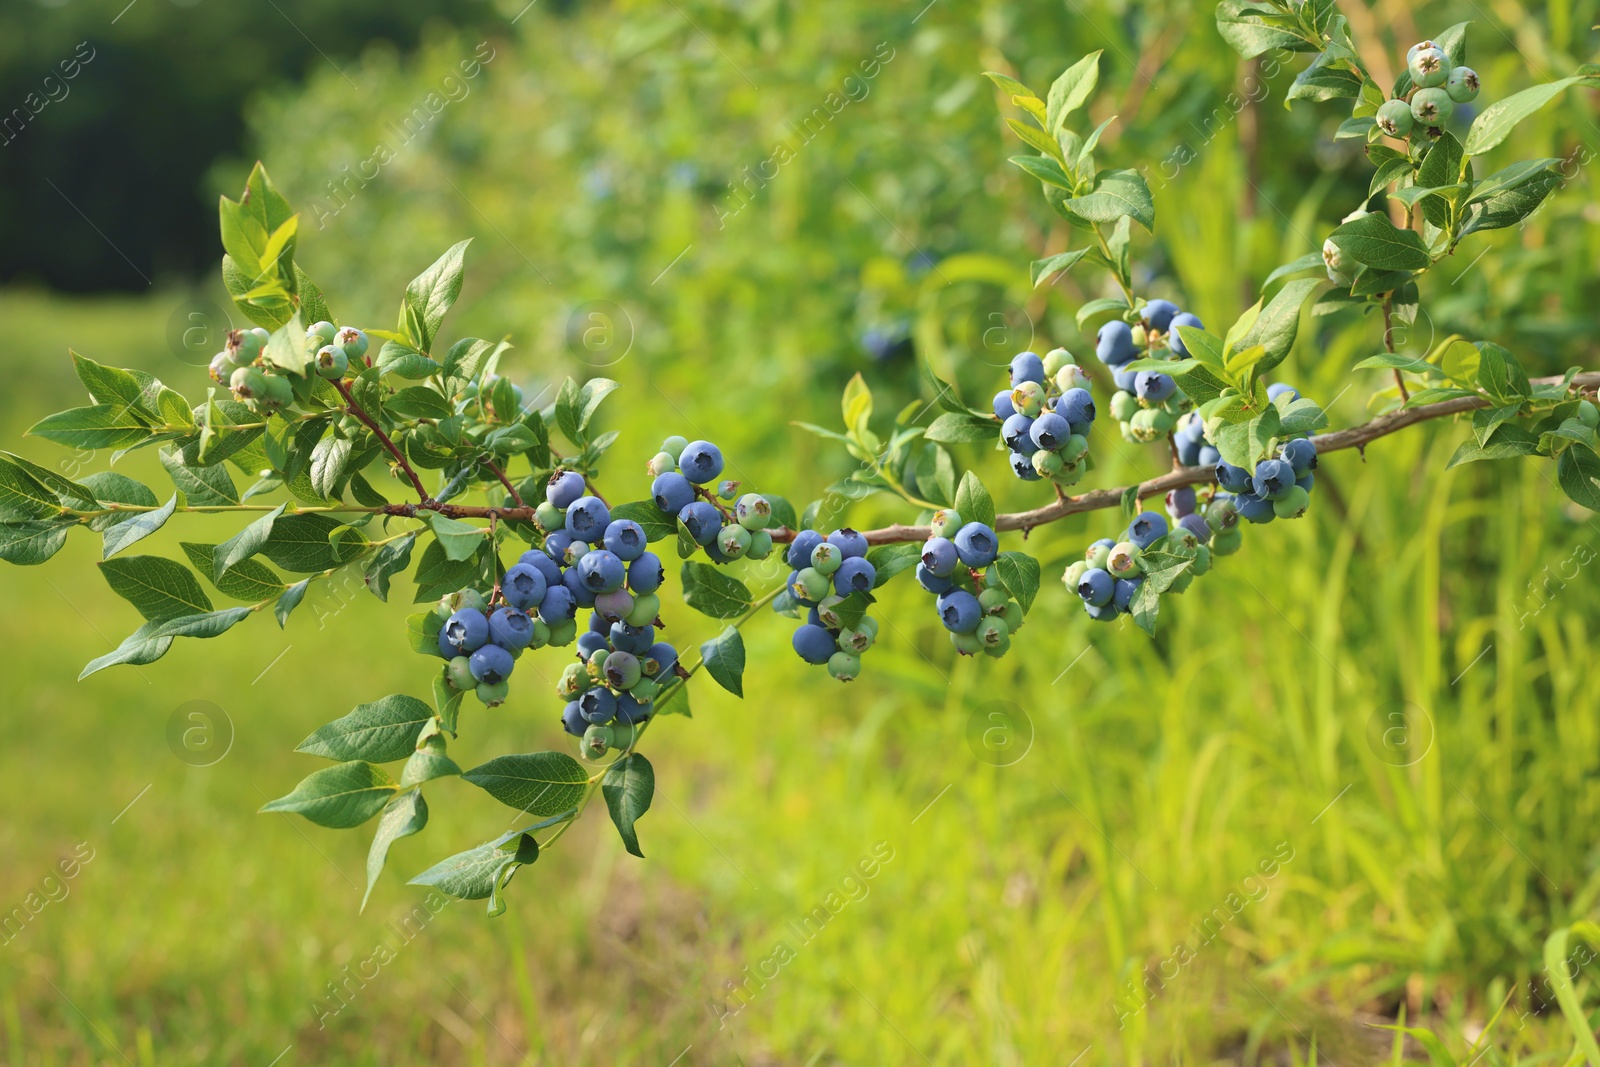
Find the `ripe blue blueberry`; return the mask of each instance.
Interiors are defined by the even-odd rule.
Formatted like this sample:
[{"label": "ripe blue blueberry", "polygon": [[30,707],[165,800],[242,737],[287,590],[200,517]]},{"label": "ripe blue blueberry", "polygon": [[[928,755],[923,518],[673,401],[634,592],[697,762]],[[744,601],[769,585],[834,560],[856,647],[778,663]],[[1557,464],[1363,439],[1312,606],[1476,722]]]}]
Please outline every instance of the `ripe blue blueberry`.
[{"label": "ripe blue blueberry", "polygon": [[1210,444],[1202,444],[1197,457],[1197,466],[1214,466],[1221,461],[1220,451]]},{"label": "ripe blue blueberry", "polygon": [[1112,622],[1118,617],[1119,613],[1114,603],[1108,601],[1107,603],[1100,605],[1085,603],[1086,612],[1092,620],[1100,622]]},{"label": "ripe blue blueberry", "polygon": [[1001,430],[1002,441],[1013,451],[1022,451],[1031,440],[1031,430],[1034,420],[1022,414],[1018,413],[1010,416],[1003,422]]},{"label": "ripe blue blueberry", "polygon": [[549,587],[538,608],[540,618],[554,629],[558,624],[575,618],[577,601],[570,590],[563,584]]},{"label": "ripe blue blueberry", "polygon": [[855,530],[847,527],[832,532],[826,537],[827,542],[839,548],[842,556],[846,559],[866,556],[869,546],[867,540],[862,534]]},{"label": "ripe blue blueberry", "polygon": [[[605,633],[591,629],[579,635],[576,640],[576,647],[579,654],[585,661],[596,652],[608,648],[610,643]],[[592,615],[591,620],[591,627],[596,624],[606,625],[599,615]]]},{"label": "ripe blue blueberry", "polygon": [[963,634],[970,633],[975,629],[983,614],[978,598],[965,590],[955,589],[938,597],[936,601],[936,607],[943,625],[951,632]]},{"label": "ripe blue blueberry", "polygon": [[1033,444],[1039,449],[1052,451],[1060,446],[1073,432],[1068,420],[1053,411],[1046,411],[1034,420],[1029,435]]},{"label": "ripe blue blueberry", "polygon": [[675,471],[671,471],[657,476],[652,483],[651,491],[652,499],[660,510],[670,515],[676,515],[685,507],[694,501],[695,497],[693,485],[684,475]]},{"label": "ripe blue blueberry", "polygon": [[512,673],[514,666],[514,659],[510,651],[495,644],[485,644],[472,653],[470,660],[470,668],[473,675],[479,682],[496,685],[505,680]]},{"label": "ripe blue blueberry", "polygon": [[1148,302],[1144,310],[1144,316],[1151,329],[1163,333],[1167,332],[1173,319],[1182,310],[1174,303],[1164,299],[1158,299]]},{"label": "ripe blue blueberry", "polygon": [[658,642],[650,646],[641,659],[641,663],[646,674],[653,678],[661,678],[671,674],[678,661],[677,652],[672,645],[662,642]]},{"label": "ripe blue blueberry", "polygon": [[1269,459],[1258,463],[1252,481],[1253,494],[1268,500],[1276,500],[1294,487],[1295,472],[1291,465],[1281,460]]},{"label": "ripe blue blueberry", "polygon": [[1190,532],[1203,545],[1210,540],[1212,535],[1211,527],[1205,518],[1195,513],[1191,513],[1180,518],[1177,525],[1181,528]]},{"label": "ripe blue blueberry", "polygon": [[1189,438],[1179,437],[1176,441],[1178,460],[1181,465],[1188,466],[1200,466],[1200,457],[1201,445],[1198,440]]},{"label": "ripe blue blueberry", "polygon": [[1042,359],[1036,353],[1025,351],[1012,358],[1009,369],[1011,383],[1014,388],[1024,382],[1033,382],[1042,386],[1045,381],[1045,372]]},{"label": "ripe blue blueberry", "polygon": [[679,520],[683,522],[693,540],[698,544],[704,546],[710,544],[715,538],[721,527],[721,517],[714,506],[706,501],[695,501],[682,508],[678,513]]},{"label": "ripe blue blueberry", "polygon": [[1170,515],[1175,519],[1180,519],[1194,512],[1196,505],[1196,497],[1195,490],[1189,486],[1183,486],[1169,491],[1166,495],[1165,500],[1166,507]]},{"label": "ripe blue blueberry", "polygon": [[1132,394],[1136,391],[1139,372],[1113,368],[1113,380],[1116,388],[1124,392]]},{"label": "ripe blue blueberry", "polygon": [[1026,481],[1038,480],[1041,476],[1034,466],[1031,453],[1012,451],[1008,457],[1008,461],[1015,476]]},{"label": "ripe blue blueberry", "polygon": [[993,562],[998,553],[998,539],[993,529],[984,523],[970,522],[961,528],[953,540],[961,563],[970,568],[977,569],[986,567]]},{"label": "ripe blue blueberry", "polygon": [[785,553],[785,560],[791,568],[799,569],[810,565],[811,556],[817,545],[823,542],[823,535],[813,530],[799,530]]},{"label": "ripe blue blueberry", "polygon": [[1117,580],[1109,571],[1097,566],[1084,570],[1078,581],[1077,592],[1087,605],[1100,606],[1110,603],[1114,595]]},{"label": "ripe blue blueberry", "polygon": [[653,709],[653,704],[635,699],[632,694],[624,692],[617,699],[617,710],[616,719],[618,723],[630,726],[638,724],[648,718]]},{"label": "ripe blue blueberry", "polygon": [[1017,413],[1011,399],[1011,390],[1007,389],[996,393],[993,399],[993,414],[1002,421]]},{"label": "ripe blue blueberry", "polygon": [[1317,468],[1317,451],[1313,442],[1308,438],[1297,438],[1286,443],[1282,448],[1281,458],[1289,463],[1297,476]]},{"label": "ripe blue blueberry", "polygon": [[1111,320],[1101,326],[1097,334],[1096,355],[1108,366],[1119,366],[1135,358],[1137,351],[1129,324],[1120,320]]},{"label": "ripe blue blueberry", "polygon": [[1281,395],[1289,395],[1291,401],[1300,399],[1300,393],[1291,385],[1282,382],[1269,385],[1267,389],[1267,394],[1269,401],[1275,401]]},{"label": "ripe blue blueberry", "polygon": [[1145,511],[1136,516],[1128,528],[1127,539],[1142,550],[1167,533],[1169,528],[1166,518],[1155,512]]},{"label": "ripe blue blueberry", "polygon": [[646,551],[629,565],[627,577],[629,587],[635,594],[645,594],[652,593],[660,587],[664,579],[664,568],[659,558],[654,553]]},{"label": "ripe blue blueberry", "polygon": [[808,623],[799,627],[795,632],[792,639],[792,646],[801,659],[810,664],[825,664],[837,649],[836,641],[832,634],[822,626]]},{"label": "ripe blue blueberry", "polygon": [[936,575],[928,569],[925,564],[919,563],[915,570],[916,579],[923,589],[936,595],[945,593],[954,588],[954,584],[949,577]]},{"label": "ripe blue blueberry", "polygon": [[1135,382],[1135,393],[1140,399],[1156,403],[1166,400],[1176,391],[1176,383],[1171,376],[1159,372],[1149,371],[1142,371],[1137,374]]},{"label": "ripe blue blueberry", "polygon": [[447,645],[455,651],[451,655],[469,654],[485,644],[489,638],[488,618],[483,611],[473,608],[464,608],[451,615],[440,629],[440,645]]},{"label": "ripe blue blueberry", "polygon": [[607,549],[598,549],[587,553],[578,563],[578,570],[582,583],[594,593],[608,593],[620,589],[626,579],[626,570],[624,562]]},{"label": "ripe blue blueberry", "polygon": [[608,525],[602,538],[605,548],[625,563],[638,559],[646,549],[647,539],[645,533],[639,525],[631,520],[618,520],[614,519]]},{"label": "ripe blue blueberry", "polygon": [[1073,388],[1065,391],[1056,401],[1055,412],[1069,422],[1073,434],[1087,434],[1088,428],[1096,418],[1096,410],[1092,395],[1087,389]]},{"label": "ripe blue blueberry", "polygon": [[581,714],[580,705],[576,699],[568,702],[564,709],[561,720],[563,728],[568,734],[579,737],[583,736],[588,724]]},{"label": "ripe blue blueberry", "polygon": [[528,647],[532,640],[534,623],[530,616],[524,611],[513,607],[502,607],[494,612],[489,619],[489,640],[494,644],[511,651]]},{"label": "ripe blue blueberry", "polygon": [[624,621],[615,621],[610,624],[607,634],[610,644],[615,651],[626,652],[639,656],[651,648],[654,640],[654,630],[652,625],[635,626]]},{"label": "ripe blue blueberry", "polygon": [[1225,490],[1231,493],[1244,493],[1253,491],[1251,473],[1245,468],[1232,465],[1220,459],[1215,467],[1216,479],[1219,485]]},{"label": "ripe blue blueberry", "polygon": [[1315,479],[1314,472],[1309,469],[1302,474],[1298,475],[1295,482],[1296,486],[1305,490],[1309,493],[1313,488]]},{"label": "ripe blue blueberry", "polygon": [[617,704],[615,696],[606,688],[596,687],[587,690],[579,696],[577,701],[582,719],[591,724],[603,724],[611,721],[616,716]]},{"label": "ripe blue blueberry", "polygon": [[566,519],[566,531],[577,539],[592,545],[600,542],[611,520],[608,507],[598,498],[591,495],[578,498],[567,510]]},{"label": "ripe blue blueberry", "polygon": [[1171,328],[1168,339],[1169,350],[1180,357],[1186,357],[1190,354],[1183,341],[1178,327],[1185,326],[1203,330],[1203,324],[1199,317],[1189,312],[1184,312],[1174,316],[1170,324]]},{"label": "ripe blue blueberry", "polygon": [[717,478],[722,472],[724,465],[723,457],[718,447],[707,441],[693,441],[679,454],[679,464],[684,476],[690,481],[696,484],[704,484]]},{"label": "ripe blue blueberry", "polygon": [[874,586],[876,575],[875,567],[863,557],[852,557],[845,560],[833,576],[835,591],[842,596],[847,596],[854,591],[870,592]]},{"label": "ripe blue blueberry", "polygon": [[502,592],[506,600],[512,607],[526,611],[536,606],[544,599],[549,583],[545,574],[533,565],[520,562],[507,570],[502,580]]},{"label": "ripe blue blueberry", "polygon": [[1120,612],[1125,612],[1129,610],[1132,598],[1144,580],[1142,577],[1131,579],[1116,579],[1112,602],[1113,606]]},{"label": "ripe blue blueberry", "polygon": [[583,582],[581,573],[577,567],[573,565],[563,574],[563,585],[572,595],[577,606],[584,608],[594,608],[596,593]]},{"label": "ripe blue blueberry", "polygon": [[553,473],[547,483],[546,490],[546,500],[555,507],[564,511],[584,495],[586,483],[584,477],[575,471],[561,470]]},{"label": "ripe blue blueberry", "polygon": [[1252,493],[1240,493],[1233,496],[1234,505],[1239,515],[1252,523],[1263,524],[1273,521],[1276,517],[1272,502]]}]

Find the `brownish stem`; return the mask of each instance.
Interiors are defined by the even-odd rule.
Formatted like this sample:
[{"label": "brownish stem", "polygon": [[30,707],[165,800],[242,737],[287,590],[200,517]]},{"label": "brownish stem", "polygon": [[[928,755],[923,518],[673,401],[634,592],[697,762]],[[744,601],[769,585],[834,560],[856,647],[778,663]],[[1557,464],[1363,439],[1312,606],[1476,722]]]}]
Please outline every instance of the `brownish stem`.
[{"label": "brownish stem", "polygon": [[[1393,293],[1385,294],[1382,304],[1383,322],[1383,334],[1386,352],[1394,353],[1391,309]],[[1393,372],[1403,403],[1409,400],[1409,394],[1400,369],[1396,367]]]},{"label": "brownish stem", "polygon": [[393,441],[377,423],[354,399],[347,384],[341,379],[334,379],[333,384],[344,400],[348,411],[369,428],[391,454],[410,480],[418,495],[422,507],[434,503],[417,473]]},{"label": "brownish stem", "polygon": [[483,462],[495,475],[506,490],[515,505],[520,508],[526,506],[519,493],[499,466],[491,459],[484,457]]}]

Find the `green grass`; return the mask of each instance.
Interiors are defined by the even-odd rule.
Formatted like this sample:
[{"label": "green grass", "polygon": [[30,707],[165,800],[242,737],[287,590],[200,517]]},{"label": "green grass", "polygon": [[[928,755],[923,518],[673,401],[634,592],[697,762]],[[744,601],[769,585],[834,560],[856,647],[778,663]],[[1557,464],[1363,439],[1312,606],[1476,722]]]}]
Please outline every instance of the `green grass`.
[{"label": "green grass", "polygon": [[[92,571],[99,545],[81,536],[44,568],[0,570],[0,654],[9,702],[0,762],[0,910],[22,903],[82,841],[94,856],[9,945],[0,975],[0,1059],[12,1064],[259,1064],[354,1064],[668,1063],[828,1063],[1176,1062],[1266,1058],[1356,1063],[1388,1057],[1389,1034],[1367,1025],[1423,1016],[1459,1055],[1509,991],[1522,1003],[1548,933],[1595,910],[1600,726],[1589,649],[1600,600],[1588,573],[1597,527],[1562,504],[1549,469],[1529,463],[1440,472],[1461,431],[1445,425],[1325,458],[1311,519],[1247,532],[1245,549],[1173,603],[1157,641],[1124,624],[1094,629],[1053,581],[1065,561],[1116,521],[1101,513],[1032,535],[1049,581],[1007,660],[955,663],[924,595],[900,580],[883,597],[884,637],[854,687],[837,687],[788,653],[788,619],[753,624],[746,701],[697,685],[693,720],[665,719],[649,736],[660,791],[639,827],[648,860],[627,857],[599,809],[512,883],[508,915],[489,921],[478,904],[452,904],[408,940],[394,926],[424,900],[403,878],[508,826],[506,809],[460,782],[432,788],[430,827],[399,845],[366,913],[357,913],[367,837],[254,811],[316,765],[290,749],[316,726],[383,692],[425,692],[430,667],[403,649],[404,585],[385,607],[364,592],[306,602],[284,632],[262,617],[213,642],[181,642],[160,663],[74,680],[80,668],[137,623]],[[11,337],[1,421],[11,442],[33,417],[77,401],[64,347],[198,388],[200,371],[176,363],[160,342],[179,293],[110,304],[11,294],[0,299]],[[553,678],[559,655],[525,660],[504,709],[469,708],[452,755],[466,767],[494,753],[560,746],[556,702],[528,665]],[[196,699],[224,707],[236,734],[222,761],[200,769],[177,760],[165,737],[174,709]],[[1024,757],[1004,768],[980,761],[970,741],[992,699],[1014,701],[1032,738]],[[1494,1058],[1564,1057],[1571,1040],[1555,1011],[1497,1027]],[[643,454],[662,429],[640,396],[618,394],[619,455]],[[1387,709],[1405,705],[1417,740],[1404,756],[1381,743]],[[1183,940],[1194,950],[1149,1000],[1124,985],[1160,968]],[[343,1009],[319,1026],[315,1001],[371,959]],[[787,457],[752,456],[739,462],[773,484],[800,481]],[[709,622],[669,606],[668,623],[683,646],[710,635]],[[1160,461],[1131,451],[1106,463],[1108,485]],[[1312,395],[1334,396],[1337,373],[1304,368],[1297,377]],[[69,454],[30,438],[18,450],[43,463]],[[148,456],[134,455],[126,473],[165,486]],[[809,941],[795,929],[820,906],[829,917]],[[166,529],[142,550],[174,552],[179,535]],[[633,476],[625,462],[605,479],[622,495]],[[200,521],[200,537],[227,536],[221,519]],[[1190,931],[1211,915],[1215,937],[1204,945]],[[1334,421],[1363,417],[1348,397]]]}]

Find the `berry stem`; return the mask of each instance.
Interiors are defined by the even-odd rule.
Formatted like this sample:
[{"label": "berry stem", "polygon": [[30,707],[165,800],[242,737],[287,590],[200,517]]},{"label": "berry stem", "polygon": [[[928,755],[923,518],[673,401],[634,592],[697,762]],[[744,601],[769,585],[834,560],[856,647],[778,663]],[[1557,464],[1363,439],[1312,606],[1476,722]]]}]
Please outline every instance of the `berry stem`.
[{"label": "berry stem", "polygon": [[[1382,304],[1383,320],[1384,327],[1383,336],[1386,351],[1392,354],[1395,350],[1393,342],[1392,315],[1392,306],[1393,292],[1385,294]],[[1402,398],[1402,403],[1409,402],[1409,394],[1400,369],[1396,366],[1393,370],[1394,377]]]},{"label": "berry stem", "polygon": [[365,424],[388,450],[408,477],[419,496],[421,505],[425,506],[434,503],[418,475],[404,455],[388,435],[377,423],[356,401],[343,379],[334,379],[332,383],[346,403],[348,412]]}]

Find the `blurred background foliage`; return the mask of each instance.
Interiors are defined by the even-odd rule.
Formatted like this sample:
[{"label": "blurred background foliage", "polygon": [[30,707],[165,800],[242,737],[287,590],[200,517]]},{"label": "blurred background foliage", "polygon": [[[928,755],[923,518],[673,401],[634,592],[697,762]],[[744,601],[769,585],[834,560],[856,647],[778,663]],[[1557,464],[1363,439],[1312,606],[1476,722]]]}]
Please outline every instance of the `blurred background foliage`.
[{"label": "blurred background foliage", "polygon": [[[650,734],[659,798],[640,826],[648,861],[625,857],[604,818],[592,817],[515,883],[505,919],[450,907],[413,940],[392,930],[419,898],[393,875],[357,917],[363,840],[250,812],[306,771],[290,747],[327,718],[384,692],[424,690],[428,668],[404,651],[401,615],[357,590],[302,612],[282,635],[265,619],[136,671],[73,678],[134,623],[93,571],[94,545],[78,539],[46,569],[1,571],[0,640],[14,726],[0,754],[0,907],[22,901],[81,840],[97,857],[2,951],[0,1049],[20,1063],[579,1063],[1143,1062],[1200,1059],[1367,1062],[1387,1054],[1390,1035],[1368,1025],[1424,1017],[1460,1056],[1508,995],[1487,1056],[1501,1063],[1571,1047],[1540,981],[1540,947],[1551,930],[1597,911],[1600,728],[1590,646],[1600,613],[1594,517],[1565,505],[1545,466],[1480,464],[1442,473],[1463,429],[1438,424],[1326,459],[1310,522],[1248,532],[1246,548],[1169,609],[1155,642],[1127,626],[1094,629],[1050,582],[1006,661],[956,662],[923,594],[897,581],[882,602],[886,638],[853,689],[839,690],[788,653],[788,621],[752,627],[747,701],[697,689],[694,715]],[[983,69],[1008,71],[1039,90],[1078,55],[1102,46],[1103,161],[1149,169],[1158,233],[1134,238],[1146,295],[1167,295],[1226,327],[1274,266],[1309,251],[1364,195],[1371,170],[1336,129],[1339,109],[1281,102],[1302,57],[1243,65],[1215,33],[1209,3],[543,3],[231,6],[140,0],[112,26],[100,8],[19,6],[0,72],[15,101],[82,38],[126,65],[95,62],[1,154],[8,277],[134,296],[5,291],[6,440],[76,396],[65,347],[200,391],[203,359],[173,333],[219,294],[212,195],[235,191],[257,155],[304,214],[299,257],[344,322],[387,327],[405,281],[458,238],[476,236],[451,335],[512,336],[510,371],[532,394],[568,374],[602,373],[625,383],[606,415],[623,434],[602,484],[614,498],[644,494],[643,460],[667,432],[712,436],[751,486],[805,501],[852,466],[790,421],[835,424],[844,380],[862,370],[883,419],[917,397],[921,358],[981,404],[1019,348],[1089,347],[1071,313],[1101,288],[1087,273],[1032,292],[1026,266],[1071,239],[1018,170]],[[1570,92],[1522,127],[1492,160],[1563,156],[1571,181],[1528,225],[1490,236],[1426,283],[1413,352],[1456,332],[1509,344],[1533,373],[1593,366],[1600,244],[1595,93]],[[1344,6],[1375,69],[1416,39],[1470,17],[1469,56],[1492,99],[1595,59],[1597,2],[1379,3]],[[1328,404],[1335,426],[1361,420],[1382,376],[1347,369],[1380,346],[1373,322],[1311,319],[1281,376]],[[470,715],[457,759],[561,744],[553,698],[527,684],[501,712]],[[390,871],[411,872],[502,827],[498,806],[466,788],[441,791],[428,832],[397,846]],[[172,755],[168,718],[190,699],[223,705],[237,733],[221,763],[191,768]],[[1035,532],[1026,543],[1052,576],[1117,521],[1100,513]],[[812,941],[792,929],[882,841],[894,856]],[[1161,471],[1163,454],[1101,439],[1099,485]],[[986,448],[959,450],[1009,508],[1040,503]],[[1025,712],[1002,761],[980,742],[996,697]],[[667,616],[680,646],[709,637],[710,623],[681,607]],[[104,463],[24,439],[17,451],[50,464]],[[783,939],[796,957],[764,984],[748,977]],[[847,513],[858,527],[905,515],[872,498]],[[55,212],[29,182],[42,174],[78,206]],[[400,941],[394,960],[353,980],[377,943]],[[110,136],[140,141],[120,169]]]}]

